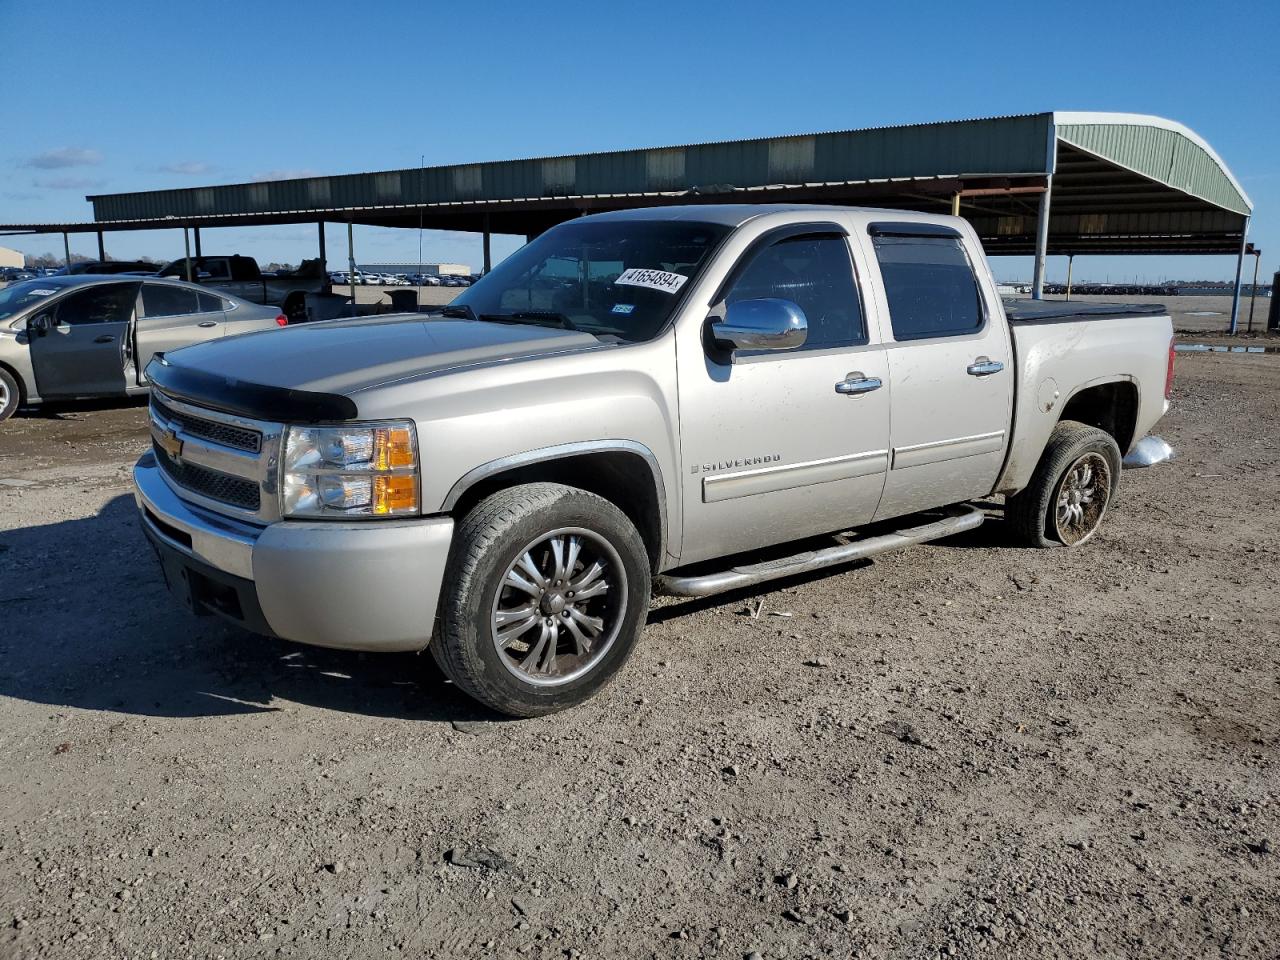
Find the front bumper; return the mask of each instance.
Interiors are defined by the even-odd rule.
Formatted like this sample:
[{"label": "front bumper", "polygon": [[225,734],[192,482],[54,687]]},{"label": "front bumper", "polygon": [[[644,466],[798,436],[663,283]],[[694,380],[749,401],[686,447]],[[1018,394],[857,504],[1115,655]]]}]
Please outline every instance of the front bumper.
[{"label": "front bumper", "polygon": [[150,452],[134,466],[135,495],[144,531],[156,549],[170,589],[192,612],[218,614],[253,631],[320,646],[359,650],[402,651],[423,649],[430,642],[453,532],[452,518],[434,517],[403,521],[323,522],[284,521],[261,527],[225,518],[184,502],[169,485]]}]

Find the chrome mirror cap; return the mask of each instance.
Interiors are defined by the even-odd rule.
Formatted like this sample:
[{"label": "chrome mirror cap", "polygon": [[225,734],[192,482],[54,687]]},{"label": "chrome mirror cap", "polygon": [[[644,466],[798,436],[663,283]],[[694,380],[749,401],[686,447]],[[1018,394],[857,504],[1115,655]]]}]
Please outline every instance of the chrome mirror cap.
[{"label": "chrome mirror cap", "polygon": [[803,345],[807,337],[808,323],[803,310],[793,301],[775,298],[761,298],[736,301],[728,305],[724,319],[711,325],[711,334],[717,343],[731,350],[781,350],[792,349]]}]

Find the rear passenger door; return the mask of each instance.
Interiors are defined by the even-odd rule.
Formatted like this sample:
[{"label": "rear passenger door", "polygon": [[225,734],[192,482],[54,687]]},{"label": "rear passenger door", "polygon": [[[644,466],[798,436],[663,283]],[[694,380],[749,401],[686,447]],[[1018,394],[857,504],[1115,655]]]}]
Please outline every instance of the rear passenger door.
[{"label": "rear passenger door", "polygon": [[960,231],[944,225],[919,222],[882,222],[869,224],[868,239],[880,275],[879,294],[887,314],[886,347],[891,384],[891,464],[875,519],[882,519],[984,496],[992,491],[1004,460],[1012,409],[1014,372],[1008,331],[987,271],[977,269]]},{"label": "rear passenger door", "polygon": [[221,299],[213,294],[177,284],[143,282],[140,300],[141,310],[137,326],[137,368],[142,371],[157,352],[167,352],[195,343],[221,336],[224,317],[221,307]]}]

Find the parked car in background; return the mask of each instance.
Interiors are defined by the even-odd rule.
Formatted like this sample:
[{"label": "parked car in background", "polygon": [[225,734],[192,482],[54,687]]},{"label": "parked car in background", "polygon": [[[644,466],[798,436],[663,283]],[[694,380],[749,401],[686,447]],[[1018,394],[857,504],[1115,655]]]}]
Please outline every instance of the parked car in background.
[{"label": "parked car in background", "polygon": [[280,310],[170,279],[85,275],[64,275],[18,282],[0,290],[0,421],[12,416],[20,404],[38,404],[51,399],[138,394],[147,390],[146,366],[155,355],[198,342],[283,326],[288,322]]},{"label": "parked car in background", "polygon": [[354,319],[192,347],[152,365],[154,429],[195,437],[234,427],[241,437],[235,454],[190,442],[176,461],[160,443],[134,467],[140,523],[158,549],[169,584],[189,608],[230,618],[253,630],[324,646],[368,650],[429,650],[456,686],[498,711],[529,717],[565,708],[601,690],[621,668],[641,634],[653,592],[697,598],[814,571],[975,528],[988,516],[987,497],[1003,494],[1006,528],[1032,547],[1080,547],[1098,531],[1120,482],[1121,459],[1166,412],[1173,370],[1172,322],[1161,307],[1050,302],[1002,303],[976,231],[962,218],[916,212],[798,205],[709,205],[629,210],[574,219],[540,234],[429,320],[413,315]]},{"label": "parked car in background", "polygon": [[86,261],[74,262],[69,267],[65,266],[57,270],[54,275],[79,275],[83,274],[106,275],[124,274],[155,275],[159,269],[159,265],[142,261]]},{"label": "parked car in background", "polygon": [[[306,320],[306,293],[330,293],[330,283],[320,259],[305,260],[294,272],[265,276],[254,258],[235,255],[197,256],[191,260],[191,277],[194,282],[225,292],[254,303],[278,306],[292,322]],[[185,279],[188,274],[186,257],[172,262],[158,270],[159,276]]]}]

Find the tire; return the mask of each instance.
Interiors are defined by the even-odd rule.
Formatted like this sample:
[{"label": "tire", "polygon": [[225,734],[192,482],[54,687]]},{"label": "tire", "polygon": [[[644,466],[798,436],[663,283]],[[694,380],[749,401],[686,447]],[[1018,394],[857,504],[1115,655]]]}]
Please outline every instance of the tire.
[{"label": "tire", "polygon": [[0,367],[0,422],[9,419],[18,409],[22,396],[21,387],[16,377],[6,369]]},{"label": "tire", "polygon": [[458,524],[446,571],[439,629],[429,648],[444,672],[465,692],[498,712],[519,717],[541,716],[579,704],[604,688],[627,660],[643,628],[651,592],[651,577],[646,546],[632,522],[611,502],[580,489],[553,483],[532,483],[497,492],[475,506]]},{"label": "tire", "polygon": [[1022,540],[1035,547],[1081,546],[1095,534],[1117,492],[1121,469],[1121,453],[1114,439],[1104,431],[1076,421],[1063,421],[1056,426],[1027,487],[1006,499],[1005,516]]}]

